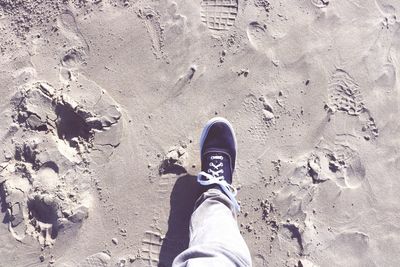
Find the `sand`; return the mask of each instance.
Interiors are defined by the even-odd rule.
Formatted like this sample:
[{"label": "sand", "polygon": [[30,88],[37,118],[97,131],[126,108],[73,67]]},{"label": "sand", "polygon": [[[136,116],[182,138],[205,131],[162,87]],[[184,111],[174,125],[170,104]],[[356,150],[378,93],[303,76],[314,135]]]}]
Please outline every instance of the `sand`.
[{"label": "sand", "polygon": [[26,0],[22,1],[0,0],[0,219],[0,266],[169,266],[176,255],[187,247],[190,212],[200,190],[194,179],[200,169],[199,138],[203,125],[213,116],[223,116],[231,121],[236,131],[239,149],[234,181],[241,207],[237,223],[251,251],[253,266],[398,266],[400,251],[400,139],[399,135],[400,73],[400,2],[393,0],[307,0],[303,1],[247,0],[158,1],[144,0]]}]

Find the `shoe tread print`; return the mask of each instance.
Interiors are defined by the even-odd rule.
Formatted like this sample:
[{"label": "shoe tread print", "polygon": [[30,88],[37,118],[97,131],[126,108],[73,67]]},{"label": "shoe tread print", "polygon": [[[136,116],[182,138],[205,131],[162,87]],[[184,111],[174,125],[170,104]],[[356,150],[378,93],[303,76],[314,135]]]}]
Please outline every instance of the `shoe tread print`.
[{"label": "shoe tread print", "polygon": [[211,30],[218,31],[222,31],[227,30],[233,26],[235,22],[238,10],[238,0],[203,0],[201,4],[201,19],[204,24]]}]

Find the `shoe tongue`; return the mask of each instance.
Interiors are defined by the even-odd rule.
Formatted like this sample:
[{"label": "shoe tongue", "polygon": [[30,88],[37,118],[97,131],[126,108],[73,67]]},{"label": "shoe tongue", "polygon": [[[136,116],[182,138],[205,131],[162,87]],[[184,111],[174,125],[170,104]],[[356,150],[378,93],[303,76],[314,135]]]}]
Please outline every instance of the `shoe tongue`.
[{"label": "shoe tongue", "polygon": [[204,167],[203,171],[212,174],[210,170],[214,171],[223,170],[223,173],[220,174],[220,176],[224,176],[225,180],[229,183],[231,183],[232,179],[232,173],[231,160],[229,154],[226,153],[221,151],[210,151],[203,154],[203,156],[204,164],[202,164]]}]

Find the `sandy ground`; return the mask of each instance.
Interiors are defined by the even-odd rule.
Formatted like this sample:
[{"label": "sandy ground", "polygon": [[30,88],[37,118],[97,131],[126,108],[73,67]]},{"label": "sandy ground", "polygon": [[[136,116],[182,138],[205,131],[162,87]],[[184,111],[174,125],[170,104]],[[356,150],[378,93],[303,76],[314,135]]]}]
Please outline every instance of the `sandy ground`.
[{"label": "sandy ground", "polygon": [[228,118],[236,129],[239,146],[237,168],[234,179],[242,209],[238,219],[240,229],[249,246],[255,266],[398,266],[400,251],[400,125],[399,121],[400,33],[400,2],[396,0],[245,0],[161,1],[145,0],[0,0],[0,162],[0,218],[0,266],[170,266],[173,258],[188,245],[188,223],[192,206],[199,192],[194,178],[200,168],[198,140],[203,124],[215,115]]}]

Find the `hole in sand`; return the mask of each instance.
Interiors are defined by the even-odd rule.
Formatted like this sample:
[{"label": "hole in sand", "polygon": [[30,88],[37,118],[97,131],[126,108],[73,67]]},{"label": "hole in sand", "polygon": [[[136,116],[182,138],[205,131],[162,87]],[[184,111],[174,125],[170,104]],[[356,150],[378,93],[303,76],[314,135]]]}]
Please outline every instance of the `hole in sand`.
[{"label": "hole in sand", "polygon": [[65,66],[69,67],[73,67],[83,63],[84,61],[85,55],[81,48],[73,48],[69,50],[68,50],[62,59],[62,64]]},{"label": "hole in sand", "polygon": [[48,162],[43,163],[41,167],[42,168],[48,168],[52,169],[55,173],[58,173],[59,172],[59,168],[57,164],[55,162],[51,161],[46,161]]},{"label": "hole in sand", "polygon": [[32,199],[28,200],[29,219],[34,219],[40,222],[52,225],[51,238],[54,239],[57,237],[58,231],[58,223],[57,208],[57,204],[53,202],[54,203],[45,203],[44,199],[39,196],[36,196]]},{"label": "hole in sand", "polygon": [[64,139],[70,142],[74,138],[78,137],[83,139],[88,142],[90,141],[94,134],[91,130],[91,127],[86,123],[85,119],[80,116],[73,108],[68,105],[57,104],[55,111],[57,115],[57,119],[56,121],[58,137],[61,139]]}]

